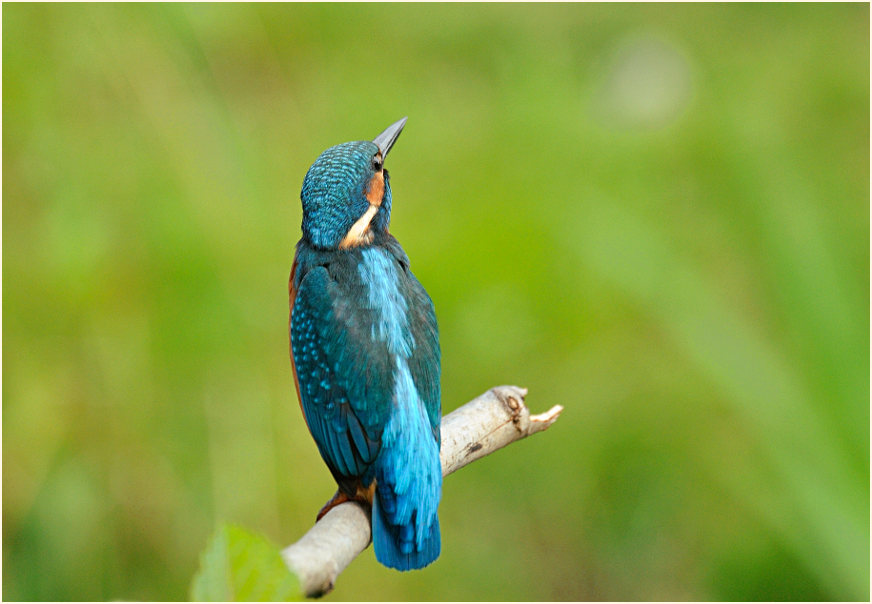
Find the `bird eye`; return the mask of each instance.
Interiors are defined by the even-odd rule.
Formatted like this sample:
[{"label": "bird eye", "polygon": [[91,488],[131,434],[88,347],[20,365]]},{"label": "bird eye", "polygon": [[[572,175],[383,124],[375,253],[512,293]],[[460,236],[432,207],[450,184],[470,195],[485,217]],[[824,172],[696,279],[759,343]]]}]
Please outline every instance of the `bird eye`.
[{"label": "bird eye", "polygon": [[383,160],[380,154],[377,154],[373,157],[372,164],[373,169],[377,172],[382,170],[383,164]]}]

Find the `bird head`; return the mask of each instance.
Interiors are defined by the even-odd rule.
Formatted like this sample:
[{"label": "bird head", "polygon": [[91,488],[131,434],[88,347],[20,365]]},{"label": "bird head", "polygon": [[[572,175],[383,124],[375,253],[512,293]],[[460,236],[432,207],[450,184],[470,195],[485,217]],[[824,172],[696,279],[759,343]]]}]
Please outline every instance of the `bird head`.
[{"label": "bird head", "polygon": [[304,179],[301,194],[303,213],[302,229],[304,238],[315,247],[323,249],[346,249],[369,244],[381,234],[386,233],[390,221],[391,199],[388,171],[383,167],[384,160],[406,123],[405,117],[390,126],[372,141],[359,141],[340,144],[329,148],[320,155],[309,169]]}]

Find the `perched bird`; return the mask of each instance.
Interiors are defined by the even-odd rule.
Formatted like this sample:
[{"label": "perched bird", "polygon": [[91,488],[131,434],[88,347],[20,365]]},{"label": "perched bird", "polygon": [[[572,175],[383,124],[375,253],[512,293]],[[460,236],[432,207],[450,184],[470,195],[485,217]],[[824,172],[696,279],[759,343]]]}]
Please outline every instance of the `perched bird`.
[{"label": "perched bird", "polygon": [[406,117],[393,124],[372,141],[342,143],[323,152],[309,169],[302,184],[302,237],[297,245],[289,282],[291,355],[297,391],[305,420],[322,456],[338,484],[338,491],[319,513],[319,519],[333,506],[352,499],[372,507],[372,541],[378,562],[400,571],[421,568],[436,560],[440,552],[440,535],[437,510],[441,495],[440,434],[440,352],[437,322],[431,298],[409,269],[409,259],[396,239],[388,232],[392,202],[389,176],[382,164],[406,123]]}]

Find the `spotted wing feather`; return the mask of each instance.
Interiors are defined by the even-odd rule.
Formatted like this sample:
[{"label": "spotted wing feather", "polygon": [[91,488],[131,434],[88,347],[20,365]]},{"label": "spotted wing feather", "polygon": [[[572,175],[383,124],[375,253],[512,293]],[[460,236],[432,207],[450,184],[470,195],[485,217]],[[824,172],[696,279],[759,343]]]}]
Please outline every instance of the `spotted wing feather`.
[{"label": "spotted wing feather", "polygon": [[390,410],[386,403],[393,385],[386,382],[385,376],[391,375],[387,362],[388,356],[382,345],[370,338],[368,310],[352,295],[343,291],[331,277],[326,266],[317,266],[303,276],[296,291],[290,325],[292,353],[296,371],[302,408],[309,428],[322,456],[342,489],[351,496],[358,485],[368,486],[373,477],[372,465],[378,455],[382,432]]}]

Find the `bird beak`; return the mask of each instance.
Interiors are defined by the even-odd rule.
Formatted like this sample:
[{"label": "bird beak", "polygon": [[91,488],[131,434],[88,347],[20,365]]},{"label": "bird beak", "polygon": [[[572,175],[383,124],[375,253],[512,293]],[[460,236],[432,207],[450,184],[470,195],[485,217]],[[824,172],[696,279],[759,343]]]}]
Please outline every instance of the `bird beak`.
[{"label": "bird beak", "polygon": [[372,141],[377,145],[382,156],[382,158],[385,158],[399,136],[407,120],[406,116],[394,123],[387,128]]}]

